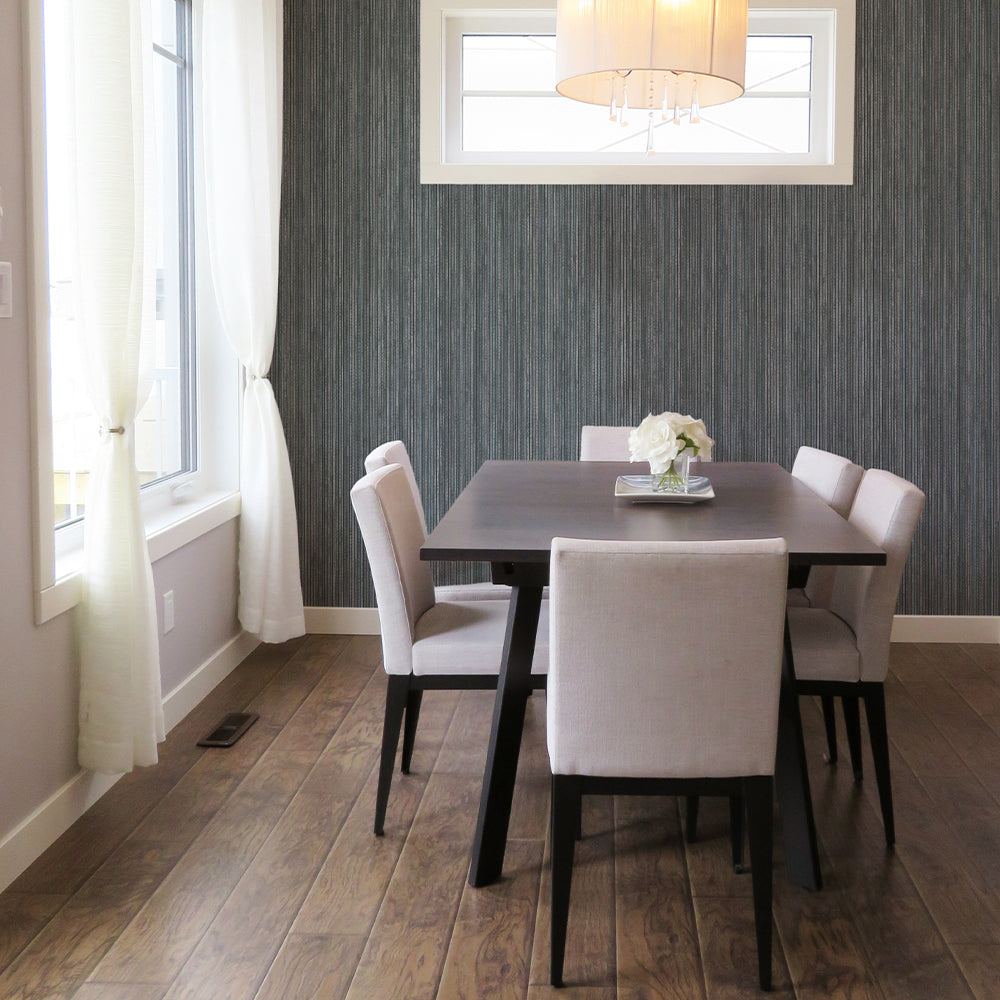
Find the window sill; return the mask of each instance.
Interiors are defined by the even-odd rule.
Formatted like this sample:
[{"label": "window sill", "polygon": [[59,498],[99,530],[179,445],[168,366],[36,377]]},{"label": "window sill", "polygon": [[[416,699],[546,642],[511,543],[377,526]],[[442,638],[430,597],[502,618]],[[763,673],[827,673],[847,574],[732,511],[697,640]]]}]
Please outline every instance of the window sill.
[{"label": "window sill", "polygon": [[[153,563],[240,515],[241,499],[239,492],[219,492],[200,496],[185,503],[171,506],[146,520],[146,535],[150,558]],[[53,586],[37,591],[35,595],[35,624],[40,625],[70,610],[79,603],[81,595],[81,581],[82,550],[77,550],[60,558],[57,568],[57,579]]]},{"label": "window sill", "polygon": [[610,185],[853,185],[853,164],[849,162],[802,164],[751,163],[731,164],[726,163],[690,165],[666,162],[666,155],[658,163],[562,163],[558,165],[522,162],[445,162],[428,156],[420,161],[420,183],[427,185],[441,184]]}]

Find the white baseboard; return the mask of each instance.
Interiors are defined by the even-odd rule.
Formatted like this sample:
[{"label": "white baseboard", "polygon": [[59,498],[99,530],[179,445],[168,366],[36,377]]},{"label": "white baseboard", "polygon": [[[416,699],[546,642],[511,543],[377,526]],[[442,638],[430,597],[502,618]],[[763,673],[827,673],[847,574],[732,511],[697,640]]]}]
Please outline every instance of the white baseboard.
[{"label": "white baseboard", "polygon": [[305,607],[305,622],[307,634],[380,635],[380,626],[377,608],[321,607]]},{"label": "white baseboard", "polygon": [[7,835],[0,844],[0,892],[5,889],[94,803],[119,780],[122,775],[107,775],[81,770],[76,776],[60,788]]},{"label": "white baseboard", "polygon": [[184,718],[244,659],[261,643],[256,635],[241,631],[163,698],[165,727],[168,732]]},{"label": "white baseboard", "polygon": [[[893,642],[994,643],[1000,644],[1000,616],[941,616],[897,615],[894,620],[891,638]],[[377,608],[307,607],[305,611],[306,632],[316,634],[376,635],[380,632]]]},{"label": "white baseboard", "polygon": [[[121,775],[103,775],[81,770],[0,841],[0,892],[4,889],[116,782]],[[259,644],[258,638],[241,632],[164,697],[165,724],[168,731],[175,726]],[[895,616],[892,633],[892,642],[1000,643],[1000,616]],[[315,634],[376,635],[380,632],[377,608],[310,607],[305,609],[306,631]]]},{"label": "white baseboard", "polygon": [[897,615],[894,619],[891,637],[892,642],[958,643],[991,644],[1000,643],[1000,616],[915,616]]},{"label": "white baseboard", "polygon": [[[5,836],[0,841],[0,892],[7,887],[91,806],[120,779],[121,775],[105,775],[82,769]],[[179,685],[164,697],[164,715],[167,732],[175,726],[260,643],[256,637],[242,631],[199,667]]]}]

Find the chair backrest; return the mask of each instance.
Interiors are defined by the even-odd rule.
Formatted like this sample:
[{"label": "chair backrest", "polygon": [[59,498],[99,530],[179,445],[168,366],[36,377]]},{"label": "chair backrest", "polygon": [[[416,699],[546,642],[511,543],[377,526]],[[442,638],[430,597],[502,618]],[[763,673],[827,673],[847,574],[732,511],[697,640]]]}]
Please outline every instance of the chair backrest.
[{"label": "chair backrest", "polygon": [[[849,460],[833,453],[803,445],[798,451],[792,469],[792,475],[821,497],[830,507],[843,517],[847,518],[859,486],[864,470]],[[805,590],[812,606],[823,608],[829,607],[834,585],[836,567],[815,566],[810,571]]]},{"label": "chair backrest", "polygon": [[629,435],[634,428],[630,426],[616,426],[584,425],[581,430],[580,461],[612,461],[627,462],[630,458],[628,439]]},{"label": "chair backrest", "polygon": [[614,542],[558,538],[553,541],[550,569],[550,665],[547,691],[548,743],[552,773],[623,777],[726,777],[774,773],[787,577],[787,554],[784,539],[694,542]]},{"label": "chair backrest", "polygon": [[828,505],[844,518],[848,516],[864,472],[862,468],[845,458],[830,452],[803,445],[798,451],[790,473],[820,496]]},{"label": "chair backrest", "polygon": [[380,445],[368,454],[365,459],[365,471],[369,473],[392,464],[397,464],[403,469],[413,496],[415,506],[418,513],[422,529],[425,537],[428,533],[422,499],[413,468],[404,444],[397,439]]},{"label": "chair backrest", "polygon": [[425,538],[418,512],[404,469],[396,463],[367,474],[351,489],[351,499],[361,531],[375,587],[383,645],[383,664],[388,674],[410,674],[412,667],[412,645],[416,621],[435,604],[434,587],[429,563],[420,561],[419,550]]},{"label": "chair backrest", "polygon": [[[584,425],[581,430],[580,461],[610,461],[625,462],[630,461],[629,436],[634,428],[630,426]],[[711,459],[699,455],[691,461],[711,461]]]},{"label": "chair backrest", "polygon": [[830,609],[854,629],[860,656],[860,681],[884,681],[888,670],[890,634],[903,571],[925,498],[924,493],[911,483],[886,471],[873,469],[865,472],[848,520],[887,553],[887,563],[884,567],[861,566],[837,566]]}]

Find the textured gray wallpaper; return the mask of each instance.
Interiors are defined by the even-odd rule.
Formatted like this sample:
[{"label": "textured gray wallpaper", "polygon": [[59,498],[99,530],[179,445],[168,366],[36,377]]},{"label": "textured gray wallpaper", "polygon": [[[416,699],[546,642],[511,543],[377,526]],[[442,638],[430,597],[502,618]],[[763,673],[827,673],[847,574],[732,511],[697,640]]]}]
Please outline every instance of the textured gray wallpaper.
[{"label": "textured gray wallpaper", "polygon": [[997,543],[1000,248],[1000,93],[1000,6],[991,0],[938,3],[858,0],[855,184],[849,187],[420,186],[418,174],[418,0],[286,0],[284,174],[279,315],[273,378],[286,429],[297,495],[305,600],[309,605],[372,606],[374,595],[348,496],[371,446],[397,436],[409,447],[432,526],[486,458],[576,458],[582,423],[633,423],[651,410],[676,409],[703,417],[717,441],[717,459],[791,462],[800,443],[820,446],[908,477],[929,494],[898,610],[918,614],[1000,614],[1000,547]]}]

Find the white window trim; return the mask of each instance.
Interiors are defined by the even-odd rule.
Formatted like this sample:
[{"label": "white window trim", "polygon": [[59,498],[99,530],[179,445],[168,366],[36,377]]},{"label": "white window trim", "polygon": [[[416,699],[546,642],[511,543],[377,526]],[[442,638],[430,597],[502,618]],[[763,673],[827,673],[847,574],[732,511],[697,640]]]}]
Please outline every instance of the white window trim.
[{"label": "white window trim", "polygon": [[[32,342],[28,357],[32,410],[34,620],[39,625],[77,606],[81,595],[82,531],[77,530],[73,541],[57,550],[54,516],[48,283],[45,154],[42,0],[28,0],[24,22],[27,141],[29,263],[28,323]],[[238,361],[224,337],[215,309],[206,253],[196,253],[196,276],[198,449],[199,470],[169,478],[141,493],[149,556],[153,563],[240,515],[239,438],[242,372]],[[196,247],[207,247],[203,213],[198,207],[204,203],[201,172],[195,168]],[[195,89],[195,128],[196,160],[200,163],[200,105]]]},{"label": "white window trim", "polygon": [[515,154],[509,162],[476,163],[447,160],[445,150],[446,124],[443,96],[446,73],[446,34],[449,24],[459,17],[501,19],[528,14],[549,20],[555,5],[549,0],[487,0],[465,0],[421,0],[420,107],[420,183],[437,184],[853,184],[855,0],[751,0],[750,8],[777,12],[799,10],[830,11],[835,19],[835,42],[834,65],[829,68],[834,92],[834,120],[826,124],[833,131],[833,163],[780,164],[770,163],[739,164],[705,163],[693,165],[660,162],[630,163],[536,163]]}]

